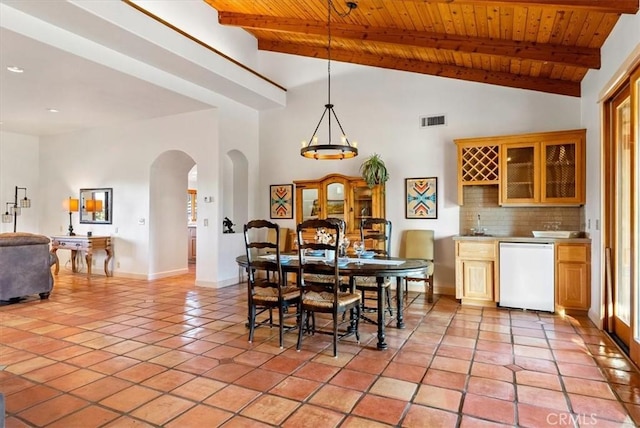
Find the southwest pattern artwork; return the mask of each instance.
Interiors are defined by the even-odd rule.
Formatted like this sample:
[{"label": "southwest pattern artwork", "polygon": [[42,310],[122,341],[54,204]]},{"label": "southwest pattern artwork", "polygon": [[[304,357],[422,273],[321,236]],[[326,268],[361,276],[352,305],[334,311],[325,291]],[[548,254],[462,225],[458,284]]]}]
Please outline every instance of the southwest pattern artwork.
[{"label": "southwest pattern artwork", "polygon": [[409,178],[405,179],[405,200],[406,206],[405,217],[408,219],[437,219],[437,177],[431,177],[429,178]]},{"label": "southwest pattern artwork", "polygon": [[270,185],[270,218],[275,219],[293,219],[293,185],[289,184],[284,185]]}]

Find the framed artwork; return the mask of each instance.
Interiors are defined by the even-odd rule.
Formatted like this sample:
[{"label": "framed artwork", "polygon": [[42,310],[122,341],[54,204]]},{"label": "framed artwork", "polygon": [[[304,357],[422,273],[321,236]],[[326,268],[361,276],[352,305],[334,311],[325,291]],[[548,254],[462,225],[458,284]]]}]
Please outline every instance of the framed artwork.
[{"label": "framed artwork", "polygon": [[280,185],[270,185],[270,219],[293,219],[293,184],[284,184]]},{"label": "framed artwork", "polygon": [[405,179],[405,218],[410,219],[437,219],[437,177],[430,177],[428,178],[409,178]]},{"label": "framed artwork", "polygon": [[339,215],[344,214],[344,200],[327,200],[327,214],[330,215]]}]

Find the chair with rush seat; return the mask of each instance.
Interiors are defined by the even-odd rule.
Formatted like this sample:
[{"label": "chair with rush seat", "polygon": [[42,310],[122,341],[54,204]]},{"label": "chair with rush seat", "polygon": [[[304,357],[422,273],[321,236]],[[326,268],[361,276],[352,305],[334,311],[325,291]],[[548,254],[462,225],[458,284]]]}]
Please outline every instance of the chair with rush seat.
[{"label": "chair with rush seat", "polygon": [[[291,326],[285,326],[285,319],[298,316],[299,291],[295,283],[288,283],[286,275],[282,272],[282,261],[280,251],[280,229],[277,224],[264,220],[253,220],[244,225],[244,233],[246,253],[248,264],[247,272],[248,276],[248,306],[249,342],[253,342],[255,327],[263,325],[274,326],[273,317],[273,309],[278,309],[279,344],[282,349],[284,340],[283,335],[285,329],[295,328],[298,324]],[[275,271],[263,279],[256,274],[259,257],[272,257],[275,264]],[[257,316],[266,311],[270,312],[268,318],[262,321],[258,321]],[[271,233],[274,239],[265,238],[264,229],[268,230],[267,237]],[[290,312],[290,308],[294,308],[295,312]]]}]

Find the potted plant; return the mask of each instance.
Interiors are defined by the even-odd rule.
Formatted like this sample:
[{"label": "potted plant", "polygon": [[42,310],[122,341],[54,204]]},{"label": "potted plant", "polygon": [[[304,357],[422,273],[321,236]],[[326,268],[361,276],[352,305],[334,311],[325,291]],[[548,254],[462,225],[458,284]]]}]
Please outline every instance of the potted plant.
[{"label": "potted plant", "polygon": [[365,160],[360,167],[360,171],[361,175],[367,184],[369,188],[373,188],[375,185],[384,183],[390,178],[384,162],[381,158],[379,154],[375,153]]}]

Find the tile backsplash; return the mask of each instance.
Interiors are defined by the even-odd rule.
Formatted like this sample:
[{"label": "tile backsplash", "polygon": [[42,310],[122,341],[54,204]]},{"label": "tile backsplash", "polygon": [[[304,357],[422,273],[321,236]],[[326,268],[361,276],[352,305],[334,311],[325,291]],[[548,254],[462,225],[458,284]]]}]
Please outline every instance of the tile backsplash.
[{"label": "tile backsplash", "polygon": [[585,230],[584,207],[502,207],[498,205],[498,185],[488,185],[486,186],[464,186],[464,205],[460,207],[460,235],[470,234],[470,228],[478,228],[478,215],[480,215],[480,227],[488,229],[485,233],[500,236],[531,236],[531,230],[544,230],[549,223],[558,223],[557,230]]}]

